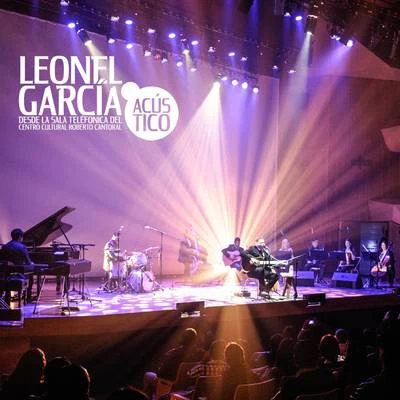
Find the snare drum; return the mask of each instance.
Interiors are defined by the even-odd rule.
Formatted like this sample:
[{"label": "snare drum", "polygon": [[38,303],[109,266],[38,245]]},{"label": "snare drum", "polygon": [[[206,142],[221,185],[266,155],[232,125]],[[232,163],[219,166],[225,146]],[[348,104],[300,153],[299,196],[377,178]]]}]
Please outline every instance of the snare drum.
[{"label": "snare drum", "polygon": [[129,268],[134,269],[138,269],[142,267],[143,266],[147,265],[148,262],[146,254],[145,254],[141,252],[132,252],[131,256],[127,258],[127,264]]}]

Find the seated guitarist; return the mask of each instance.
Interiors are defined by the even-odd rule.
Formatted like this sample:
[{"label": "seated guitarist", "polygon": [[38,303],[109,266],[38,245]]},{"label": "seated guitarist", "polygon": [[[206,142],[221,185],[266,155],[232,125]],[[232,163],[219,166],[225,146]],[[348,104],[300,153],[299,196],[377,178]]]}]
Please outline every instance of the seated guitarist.
[{"label": "seated guitarist", "polygon": [[225,265],[228,265],[232,268],[236,268],[239,272],[242,268],[242,258],[241,256],[244,251],[244,250],[240,245],[241,240],[239,236],[234,239],[234,243],[223,249],[222,251],[224,258]]},{"label": "seated guitarist", "polygon": [[258,238],[255,245],[248,248],[242,255],[243,268],[248,272],[248,276],[259,280],[260,295],[264,290],[268,294],[279,278],[275,270],[270,267],[271,257],[269,250],[266,246],[264,238]]}]

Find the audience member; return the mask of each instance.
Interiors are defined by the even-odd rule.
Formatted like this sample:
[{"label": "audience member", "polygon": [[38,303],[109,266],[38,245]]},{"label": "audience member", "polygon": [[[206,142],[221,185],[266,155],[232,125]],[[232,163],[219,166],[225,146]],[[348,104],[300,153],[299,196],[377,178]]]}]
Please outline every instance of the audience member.
[{"label": "audience member", "polygon": [[204,358],[205,351],[197,346],[197,333],[195,329],[191,328],[186,328],[183,333],[178,346],[169,350],[162,359],[156,373],[148,371],[144,376],[144,392],[151,398],[156,390],[158,380],[162,379],[172,383],[176,376],[179,366],[181,362],[199,362]]},{"label": "audience member", "polygon": [[294,357],[298,370],[295,376],[287,377],[282,378],[280,390],[274,398],[274,400],[295,400],[298,395],[303,394],[321,393],[335,388],[335,381],[333,376],[329,370],[318,366],[318,359],[319,357],[317,345],[311,341],[299,341],[294,348]]},{"label": "audience member", "polygon": [[382,364],[382,368],[380,374],[373,377],[360,384],[350,398],[356,400],[395,399],[398,395],[398,367],[400,359],[400,320],[387,319],[382,322],[378,338],[379,355]]},{"label": "audience member", "polygon": [[45,389],[44,382],[44,371],[46,364],[46,357],[44,351],[38,348],[33,348],[24,353],[21,357],[16,367],[9,377],[5,381],[2,392],[0,393],[2,399],[12,399],[10,400],[24,399],[31,395],[32,396],[38,396],[43,394]]}]

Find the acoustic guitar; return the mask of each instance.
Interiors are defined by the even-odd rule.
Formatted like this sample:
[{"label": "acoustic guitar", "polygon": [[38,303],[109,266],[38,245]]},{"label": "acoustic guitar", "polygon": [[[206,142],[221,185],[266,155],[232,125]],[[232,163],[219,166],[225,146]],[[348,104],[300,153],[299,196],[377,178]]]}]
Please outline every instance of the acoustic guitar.
[{"label": "acoustic guitar", "polygon": [[229,256],[225,256],[227,255],[223,253],[222,258],[224,265],[229,266],[233,264],[234,263],[241,262],[242,258],[238,249],[233,251],[226,251],[226,254],[227,252]]}]

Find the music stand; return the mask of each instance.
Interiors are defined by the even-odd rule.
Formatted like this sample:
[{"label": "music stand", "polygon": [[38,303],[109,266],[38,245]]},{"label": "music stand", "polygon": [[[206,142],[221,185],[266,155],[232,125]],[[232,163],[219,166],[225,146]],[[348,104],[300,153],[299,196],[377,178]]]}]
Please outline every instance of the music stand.
[{"label": "music stand", "polygon": [[[292,286],[294,291],[294,295],[293,296],[296,300],[298,296],[297,291],[297,259],[295,263],[295,268],[294,275],[292,276],[282,276],[286,278],[284,288],[281,296],[285,296],[287,290],[289,290],[290,286]],[[277,260],[282,261],[286,261],[291,260],[293,255],[292,251],[280,250],[276,251],[273,255]],[[283,272],[287,274],[291,273],[290,272],[289,269],[289,264],[286,264],[287,268],[287,272]],[[279,271],[281,276],[281,272],[282,267],[280,265],[279,267]]]},{"label": "music stand", "polygon": [[379,279],[381,278],[379,275],[379,269],[377,276],[373,277],[371,273],[373,266],[379,263],[379,256],[377,251],[372,251],[367,248],[364,245],[365,251],[361,251],[361,255],[363,260],[365,261],[369,261],[369,283],[368,287],[374,287],[379,289]]},{"label": "music stand", "polygon": [[317,281],[321,284],[327,284],[327,282],[322,278],[324,277],[320,277],[321,269],[322,262],[328,259],[328,252],[324,249],[317,249],[313,248],[308,250],[309,256],[309,260],[315,261],[317,262],[312,264],[315,266],[310,268],[310,269],[314,268],[314,271],[319,271],[317,277],[318,277]]}]

